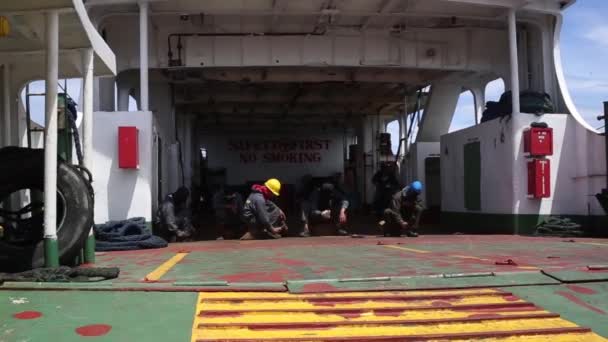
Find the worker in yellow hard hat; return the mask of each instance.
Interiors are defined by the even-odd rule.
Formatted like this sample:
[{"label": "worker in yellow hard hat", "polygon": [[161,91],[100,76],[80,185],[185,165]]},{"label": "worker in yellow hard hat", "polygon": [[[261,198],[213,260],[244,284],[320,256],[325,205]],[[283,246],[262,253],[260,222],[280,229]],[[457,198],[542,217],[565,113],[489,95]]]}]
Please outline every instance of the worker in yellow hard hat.
[{"label": "worker in yellow hard hat", "polygon": [[280,238],[282,234],[287,232],[286,218],[284,213],[272,200],[280,195],[281,185],[280,180],[272,178],[268,180],[262,185],[253,185],[250,194],[245,202],[242,213],[243,219],[248,229],[248,232],[241,239],[253,239]]}]

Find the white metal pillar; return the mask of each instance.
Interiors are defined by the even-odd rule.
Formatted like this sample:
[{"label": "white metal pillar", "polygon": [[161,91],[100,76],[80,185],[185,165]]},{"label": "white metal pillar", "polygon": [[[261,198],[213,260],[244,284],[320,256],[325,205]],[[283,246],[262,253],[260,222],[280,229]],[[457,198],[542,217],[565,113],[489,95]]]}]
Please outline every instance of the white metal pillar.
[{"label": "white metal pillar", "polygon": [[117,82],[117,110],[122,112],[127,111],[129,111],[129,102],[130,90],[128,86],[122,82],[118,81],[120,82]]},{"label": "white metal pillar", "polygon": [[83,53],[83,81],[82,85],[83,89],[82,91],[83,97],[82,101],[83,121],[82,125],[83,129],[83,140],[84,166],[91,171],[93,168],[93,121],[93,81],[94,59],[94,54],[93,49],[86,49]]},{"label": "white metal pillar", "polygon": [[[83,138],[84,166],[89,170],[93,170],[93,96],[94,62],[94,52],[92,48],[83,51],[83,61],[82,103],[83,119],[82,125],[83,129]],[[91,227],[84,249],[84,263],[95,263],[95,241],[92,227]]]},{"label": "white metal pillar", "polygon": [[139,16],[140,20],[140,88],[140,109],[143,111],[149,111],[149,89],[148,74],[149,70],[148,59],[148,24],[149,6],[146,1],[139,2],[140,14]]},{"label": "white metal pillar", "polygon": [[409,153],[409,146],[407,137],[408,131],[408,111],[409,107],[408,100],[408,96],[407,91],[404,97],[404,111],[400,118],[401,120],[400,125],[401,129],[400,140],[402,154],[405,156]]},{"label": "white metal pillar", "polygon": [[57,240],[57,205],[56,201],[57,191],[57,135],[58,123],[57,100],[58,96],[57,92],[59,59],[59,15],[57,11],[46,12],[46,84],[45,107],[45,127],[44,178],[44,213],[45,265],[48,267],[57,267],[59,264],[59,260]]},{"label": "white metal pillar", "polygon": [[517,30],[516,9],[510,9],[508,16],[509,39],[510,61],[511,83],[512,99],[513,109],[511,114],[515,115],[520,113],[520,94],[519,71],[518,55],[517,36]]},{"label": "white metal pillar", "polygon": [[481,87],[476,87],[470,90],[473,95],[474,99],[475,109],[475,125],[479,124],[484,112],[485,108],[485,96],[484,89],[480,86]]},{"label": "white metal pillar", "polygon": [[2,85],[3,93],[2,91],[3,115],[3,126],[4,146],[11,146],[11,105],[10,82],[10,67],[7,63],[3,66],[2,79]]}]

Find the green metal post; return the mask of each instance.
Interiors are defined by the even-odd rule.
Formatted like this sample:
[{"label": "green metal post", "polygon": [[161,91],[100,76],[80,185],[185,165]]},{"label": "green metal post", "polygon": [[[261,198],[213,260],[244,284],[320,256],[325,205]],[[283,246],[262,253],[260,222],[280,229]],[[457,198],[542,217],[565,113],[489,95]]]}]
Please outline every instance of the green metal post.
[{"label": "green metal post", "polygon": [[44,242],[45,262],[45,266],[50,268],[59,267],[59,260],[58,243],[56,238],[45,238]]},{"label": "green metal post", "polygon": [[85,244],[84,253],[84,262],[88,264],[91,263],[95,263],[95,238],[93,234],[90,234],[87,239]]}]

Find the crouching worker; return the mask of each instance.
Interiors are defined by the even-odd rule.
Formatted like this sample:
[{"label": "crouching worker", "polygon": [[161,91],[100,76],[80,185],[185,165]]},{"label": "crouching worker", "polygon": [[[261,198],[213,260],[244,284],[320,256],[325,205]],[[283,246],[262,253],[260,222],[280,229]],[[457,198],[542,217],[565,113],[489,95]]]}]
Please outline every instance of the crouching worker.
[{"label": "crouching worker", "polygon": [[406,236],[411,237],[418,237],[417,231],[420,219],[423,209],[422,203],[420,196],[422,189],[422,182],[416,181],[407,186],[402,190],[394,194],[389,208],[384,211],[384,219],[379,223],[385,236],[393,236],[400,237],[404,231]]},{"label": "crouching worker", "polygon": [[220,238],[225,239],[239,238],[244,234],[243,224],[241,220],[243,205],[243,201],[242,197],[238,192],[226,190],[225,186],[221,185],[213,197],[213,207],[217,226],[218,224]]},{"label": "crouching worker", "polygon": [[171,194],[167,195],[158,208],[155,222],[159,228],[159,234],[171,242],[188,240],[193,237],[195,231],[192,225],[191,216],[186,204],[190,194],[188,189],[184,187],[180,187],[177,191]]},{"label": "crouching worker", "polygon": [[287,227],[283,211],[272,201],[274,197],[279,196],[281,187],[281,183],[276,179],[270,179],[262,185],[253,185],[252,189],[250,194],[245,202],[242,213],[242,218],[249,231],[240,239],[257,239],[280,238],[282,234],[287,232]]},{"label": "crouching worker", "polygon": [[346,212],[350,203],[346,199],[344,194],[336,188],[334,184],[328,183],[324,183],[321,187],[314,190],[306,204],[310,206],[304,210],[302,216],[304,223],[304,232],[309,232],[309,224],[332,223],[336,225],[337,235],[349,235],[345,228],[348,222]]}]

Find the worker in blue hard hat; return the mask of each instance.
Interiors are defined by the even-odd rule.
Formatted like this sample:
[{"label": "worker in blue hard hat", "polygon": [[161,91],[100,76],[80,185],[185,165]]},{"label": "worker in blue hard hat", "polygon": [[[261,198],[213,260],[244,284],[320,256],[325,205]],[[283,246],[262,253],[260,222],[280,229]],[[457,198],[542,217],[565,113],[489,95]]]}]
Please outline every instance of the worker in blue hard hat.
[{"label": "worker in blue hard hat", "polygon": [[401,236],[403,232],[408,237],[418,237],[418,227],[423,208],[422,201],[420,197],[423,189],[423,184],[419,181],[414,181],[411,184],[394,194],[389,208],[384,211],[384,219],[379,222],[385,236]]}]

